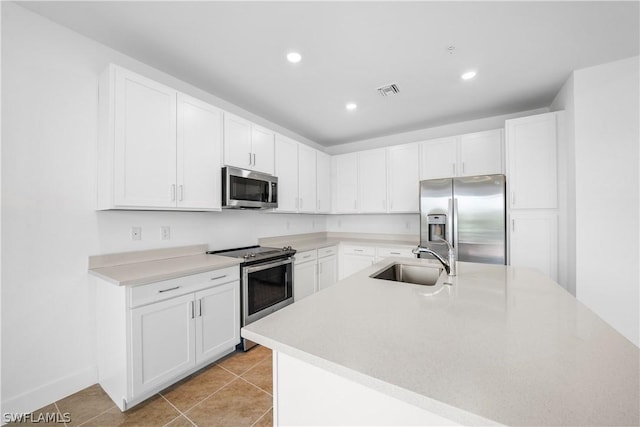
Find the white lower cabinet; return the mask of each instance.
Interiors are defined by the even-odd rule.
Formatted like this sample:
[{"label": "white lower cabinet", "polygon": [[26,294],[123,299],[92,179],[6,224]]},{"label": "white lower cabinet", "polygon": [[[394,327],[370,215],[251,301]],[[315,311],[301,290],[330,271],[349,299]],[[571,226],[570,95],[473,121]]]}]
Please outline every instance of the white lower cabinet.
[{"label": "white lower cabinet", "polygon": [[294,302],[300,300],[313,294],[318,290],[317,279],[317,259],[316,250],[302,252],[295,255],[294,272]]},{"label": "white lower cabinet", "polygon": [[118,286],[100,279],[96,280],[97,313],[98,375],[100,385],[122,411],[128,409],[191,373],[233,351],[240,340],[240,301],[239,268],[234,266],[227,268],[139,286]]},{"label": "white lower cabinet", "polygon": [[337,259],[336,255],[332,255],[322,258],[318,258],[318,290],[322,290],[327,288],[331,286],[337,282]]},{"label": "white lower cabinet", "polygon": [[374,247],[376,246],[365,246],[344,244],[341,248],[340,253],[340,259],[339,278],[340,280],[360,271],[386,258],[393,257],[415,258],[415,255],[411,252],[414,247],[402,245],[384,246]]},{"label": "white lower cabinet", "polygon": [[554,280],[558,280],[558,219],[556,212],[527,212],[511,211],[509,220],[510,256],[510,265],[515,266],[536,268]]},{"label": "white lower cabinet", "polygon": [[296,254],[294,268],[294,301],[298,301],[320,290],[323,290],[337,282],[337,246],[333,246],[323,248],[300,252]]}]

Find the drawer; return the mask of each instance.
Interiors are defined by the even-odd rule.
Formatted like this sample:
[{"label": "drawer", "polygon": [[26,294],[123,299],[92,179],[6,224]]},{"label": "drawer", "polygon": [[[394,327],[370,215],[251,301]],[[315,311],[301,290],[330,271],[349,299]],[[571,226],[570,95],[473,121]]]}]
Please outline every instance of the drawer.
[{"label": "drawer", "polygon": [[295,264],[299,264],[317,260],[317,252],[314,248],[313,250],[310,250],[302,252],[297,252],[295,255]]},{"label": "drawer", "polygon": [[406,257],[415,258],[415,255],[412,253],[413,247],[409,248],[410,247],[377,247],[377,257]]},{"label": "drawer", "polygon": [[332,255],[336,255],[337,253],[337,247],[335,246],[330,246],[332,247],[327,247],[318,249],[318,258],[320,258]]},{"label": "drawer", "polygon": [[375,256],[375,247],[370,246],[343,245],[343,253],[346,254],[362,255]]},{"label": "drawer", "polygon": [[239,265],[225,268],[163,281],[153,283],[145,285],[135,286],[130,288],[130,308],[163,300],[198,291],[199,290],[226,283],[239,280],[240,272]]}]

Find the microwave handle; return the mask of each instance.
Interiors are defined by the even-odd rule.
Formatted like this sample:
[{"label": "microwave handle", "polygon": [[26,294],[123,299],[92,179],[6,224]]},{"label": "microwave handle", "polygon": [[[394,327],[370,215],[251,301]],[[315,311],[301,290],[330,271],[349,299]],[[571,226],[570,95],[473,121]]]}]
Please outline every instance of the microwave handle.
[{"label": "microwave handle", "polygon": [[272,189],[273,189],[272,184],[270,181],[268,186],[269,188],[268,197],[268,201],[269,203],[273,202],[273,198]]}]

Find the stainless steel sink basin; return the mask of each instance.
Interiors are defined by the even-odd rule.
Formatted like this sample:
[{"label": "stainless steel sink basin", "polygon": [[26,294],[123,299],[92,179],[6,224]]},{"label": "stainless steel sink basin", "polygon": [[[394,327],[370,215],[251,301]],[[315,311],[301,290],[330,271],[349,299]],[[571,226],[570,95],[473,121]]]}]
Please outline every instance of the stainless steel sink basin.
[{"label": "stainless steel sink basin", "polygon": [[372,278],[423,285],[434,286],[443,270],[444,269],[434,266],[427,266],[403,264],[394,263],[381,271],[376,273],[370,277]]}]

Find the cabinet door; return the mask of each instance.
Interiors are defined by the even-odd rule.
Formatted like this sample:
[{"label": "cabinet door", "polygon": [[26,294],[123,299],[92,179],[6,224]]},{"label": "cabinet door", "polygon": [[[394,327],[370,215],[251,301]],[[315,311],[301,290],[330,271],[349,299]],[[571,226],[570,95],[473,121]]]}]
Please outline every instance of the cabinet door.
[{"label": "cabinet door", "polygon": [[460,137],[460,154],[459,171],[458,176],[469,176],[495,174],[503,174],[503,133],[501,129],[462,135]]},{"label": "cabinet door", "polygon": [[540,208],[557,208],[557,158],[556,113],[547,113],[539,115],[506,121],[507,142],[506,146],[507,168],[507,182],[510,194],[509,206],[513,209]]},{"label": "cabinet door", "polygon": [[268,130],[252,125],[251,134],[251,145],[253,156],[253,164],[250,169],[273,175],[274,173],[274,133]]},{"label": "cabinet door", "polygon": [[386,173],[387,169],[386,162],[386,150],[383,149],[362,151],[358,153],[358,211],[365,213],[387,212],[386,178]]},{"label": "cabinet door", "polygon": [[340,279],[345,278],[370,266],[374,264],[375,258],[374,256],[356,255],[349,254],[345,254],[341,257],[343,262],[340,268]]},{"label": "cabinet door", "polygon": [[335,211],[338,213],[355,213],[358,211],[357,200],[357,192],[358,188],[357,184],[358,174],[357,153],[348,153],[350,154],[337,155],[332,157],[332,182],[335,194]]},{"label": "cabinet door", "polygon": [[195,349],[194,304],[193,293],[164,301],[144,306],[131,310],[131,317],[132,333],[131,337],[132,351],[133,395],[136,396],[168,381],[195,365]]},{"label": "cabinet door", "polygon": [[298,207],[298,143],[288,138],[278,135],[275,142],[275,174],[278,178],[278,206],[277,211],[290,212],[296,212]]},{"label": "cabinet door", "polygon": [[316,152],[317,182],[317,198],[316,211],[319,213],[327,213],[331,212],[331,156],[318,151]]},{"label": "cabinet door", "polygon": [[294,301],[298,301],[312,294],[317,291],[317,281],[316,262],[315,261],[300,264],[295,262],[294,269]]},{"label": "cabinet door", "polygon": [[224,164],[241,168],[249,169],[253,169],[253,158],[251,150],[251,122],[225,112],[224,117]]},{"label": "cabinet door", "polygon": [[335,255],[333,256],[326,257],[318,260],[318,290],[326,289],[327,287],[331,286],[337,282],[337,259]]},{"label": "cabinet door", "polygon": [[388,148],[388,179],[389,201],[389,212],[419,212],[419,147],[417,143],[414,143]]},{"label": "cabinet door", "polygon": [[195,331],[196,357],[196,363],[215,358],[232,349],[240,342],[240,313],[239,280],[195,293],[196,315]]},{"label": "cabinet door", "polygon": [[298,208],[299,212],[305,212],[310,213],[316,211],[316,150],[313,149],[304,145],[299,145],[298,155],[299,185],[299,203]]},{"label": "cabinet door", "polygon": [[222,144],[222,111],[208,104],[182,94],[178,94],[177,125],[177,206],[192,209],[221,210],[221,175],[220,175]]},{"label": "cabinet door", "polygon": [[176,203],[176,103],[177,91],[131,72],[118,68],[115,75],[114,170],[114,202],[115,206],[158,207],[175,207]]},{"label": "cabinet door", "polygon": [[457,137],[448,137],[439,139],[426,141],[420,143],[421,155],[420,154],[421,164],[421,180],[451,177],[455,177],[457,173]]},{"label": "cabinet door", "polygon": [[558,258],[557,215],[553,213],[537,213],[511,212],[510,217],[510,265],[535,268],[557,281]]}]

